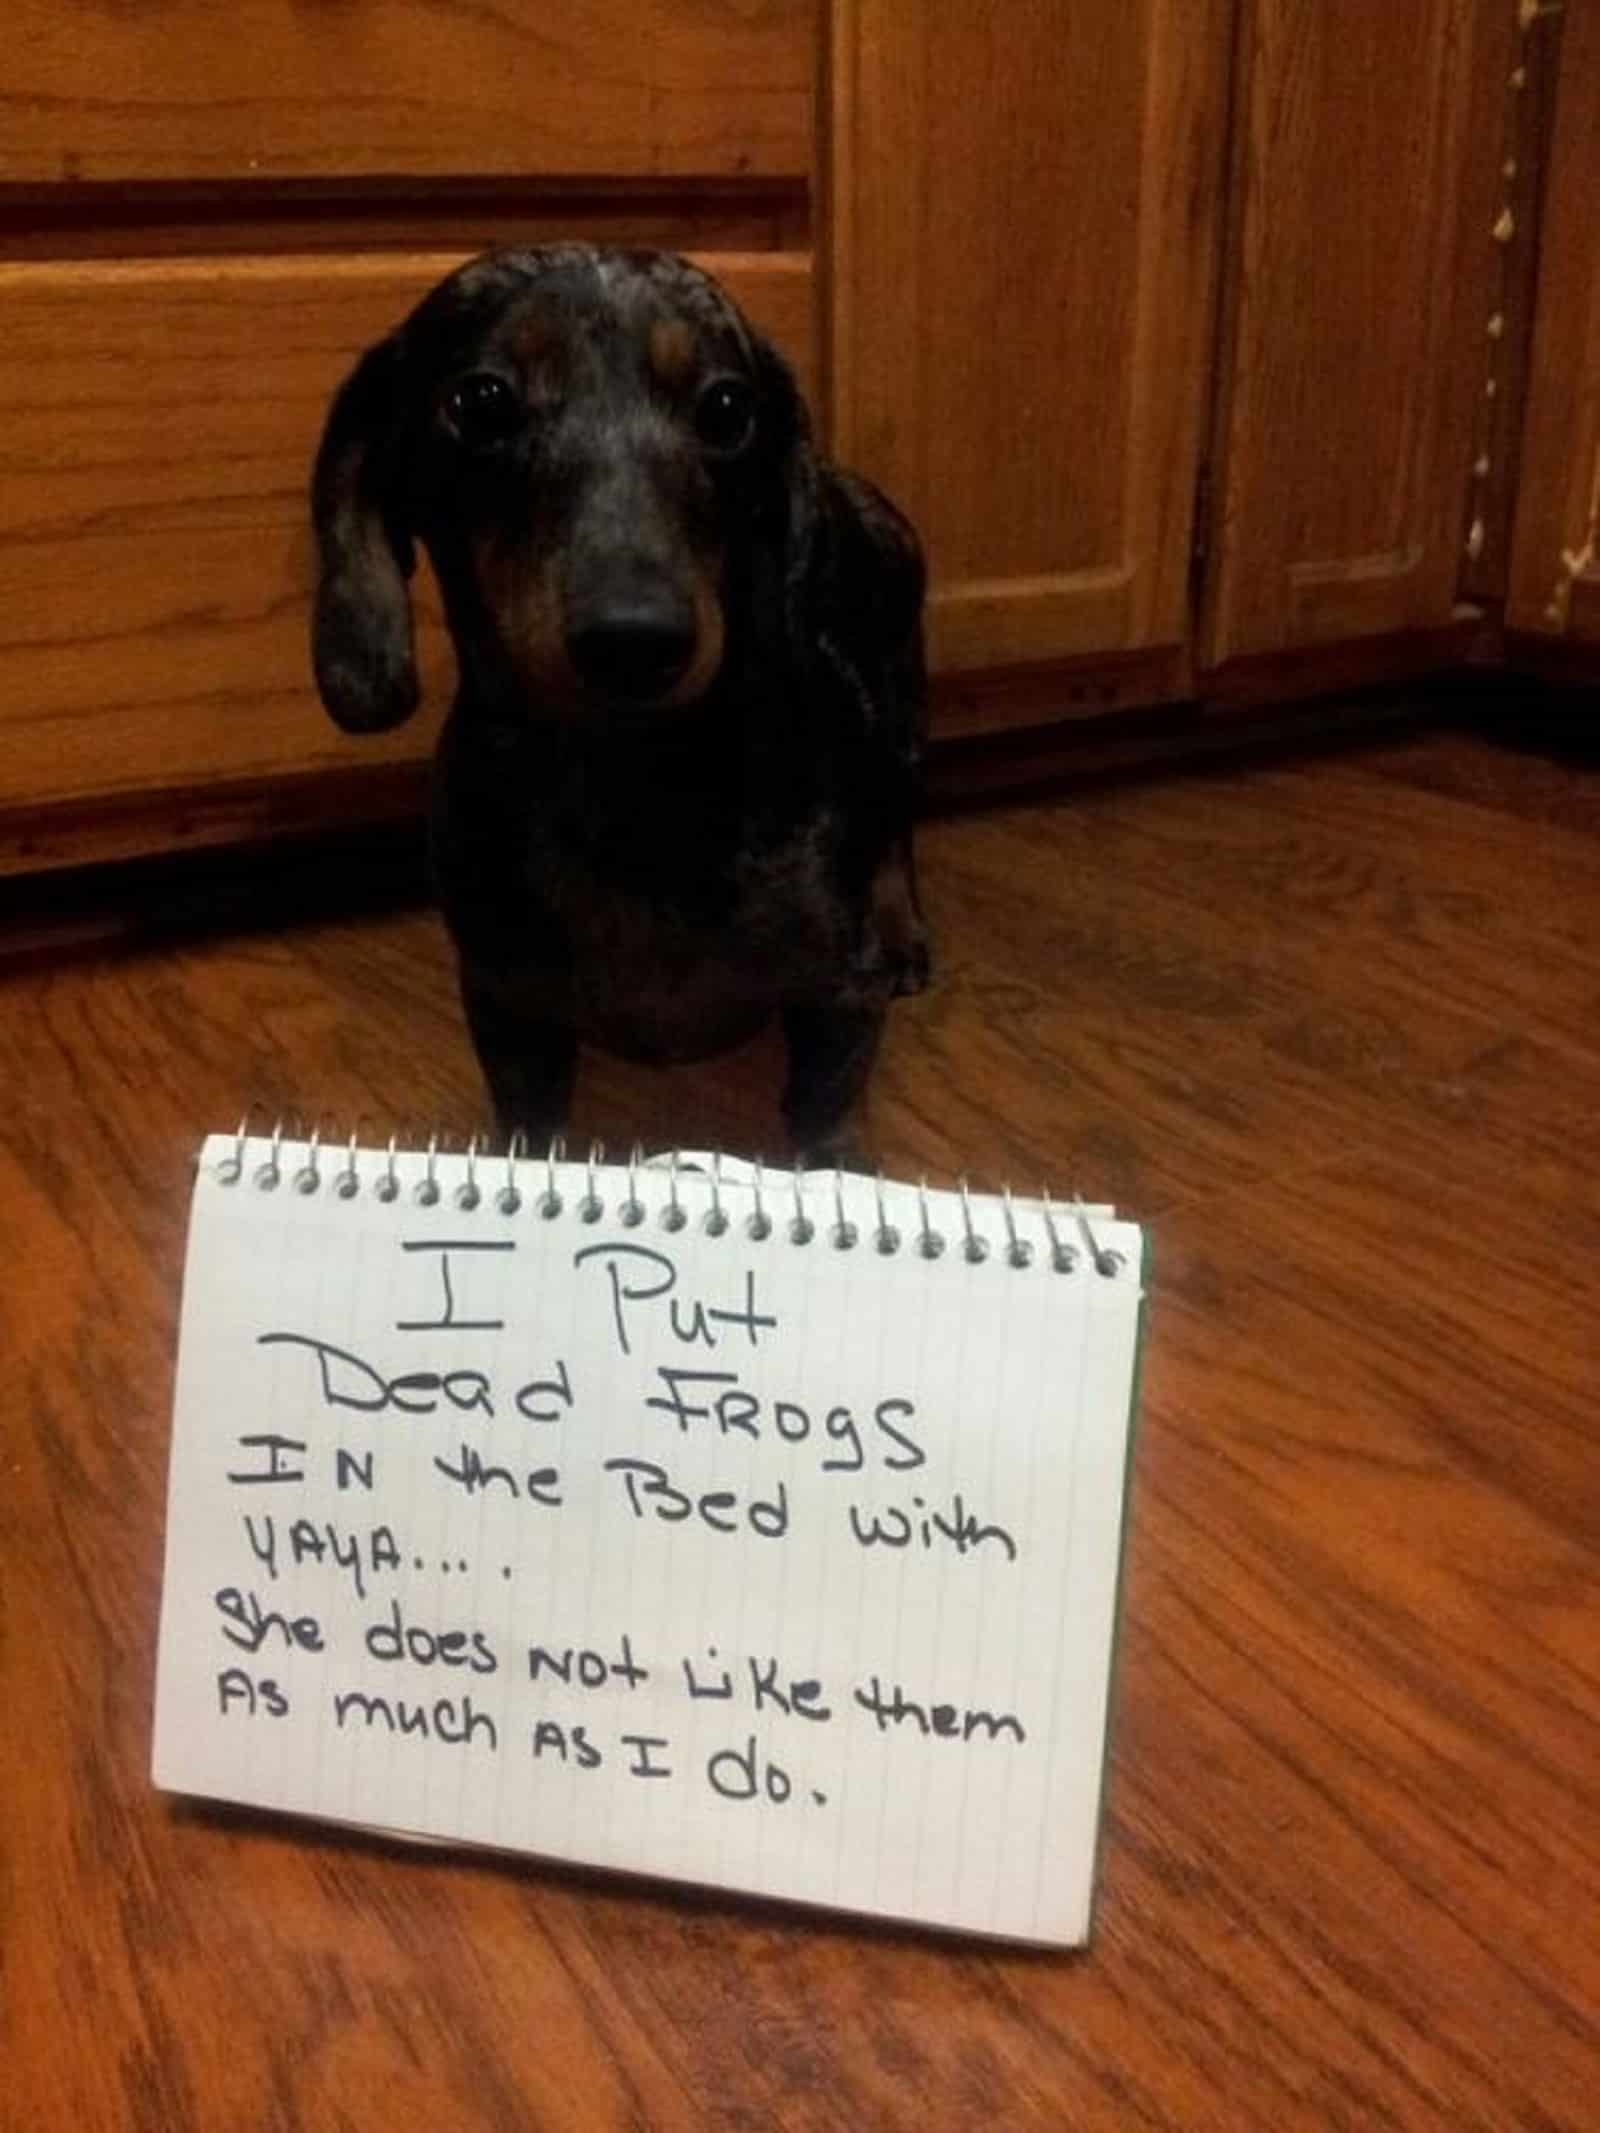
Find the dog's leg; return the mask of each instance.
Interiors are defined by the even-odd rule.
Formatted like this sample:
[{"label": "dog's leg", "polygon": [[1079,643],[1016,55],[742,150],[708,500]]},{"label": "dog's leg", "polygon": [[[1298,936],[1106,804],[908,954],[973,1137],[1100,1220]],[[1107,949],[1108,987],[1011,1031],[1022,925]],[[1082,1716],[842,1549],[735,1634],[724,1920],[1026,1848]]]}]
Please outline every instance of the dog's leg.
[{"label": "dog's leg", "polygon": [[902,839],[883,863],[873,882],[872,919],[897,997],[911,995],[927,989],[932,971],[929,935],[920,902],[912,843],[909,835]]},{"label": "dog's leg", "polygon": [[866,1161],[862,1100],[881,1038],[887,1014],[887,991],[874,988],[786,1008],[783,1021],[788,1054],[788,1078],[782,1104],[796,1151],[815,1166],[863,1167]]},{"label": "dog's leg", "polygon": [[466,969],[462,974],[462,996],[471,1035],[490,1094],[498,1126],[505,1135],[520,1132],[535,1146],[562,1130],[570,1112],[578,1047],[572,1031],[508,1001],[502,990]]}]

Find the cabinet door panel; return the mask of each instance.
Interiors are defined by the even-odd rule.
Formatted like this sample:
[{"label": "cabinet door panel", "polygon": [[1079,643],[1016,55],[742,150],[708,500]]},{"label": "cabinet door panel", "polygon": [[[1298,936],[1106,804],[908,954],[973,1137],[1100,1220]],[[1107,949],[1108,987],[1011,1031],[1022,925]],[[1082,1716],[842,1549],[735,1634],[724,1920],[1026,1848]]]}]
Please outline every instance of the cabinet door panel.
[{"label": "cabinet door panel", "polygon": [[1455,604],[1477,416],[1490,377],[1488,329],[1495,285],[1496,220],[1518,27],[1514,7],[1470,0],[1349,0],[1335,8],[1300,0],[1247,0],[1240,30],[1230,277],[1221,347],[1215,558],[1205,637],[1208,661],[1448,624]]},{"label": "cabinet door panel", "polygon": [[1564,29],[1541,253],[1539,294],[1506,620],[1515,628],[1600,646],[1600,245],[1595,232],[1600,200],[1600,10],[1591,4],[1569,10]]},{"label": "cabinet door panel", "polygon": [[11,0],[0,89],[0,181],[38,183],[108,180],[535,175],[803,174],[809,169],[816,0],[560,0],[497,0],[496,6],[460,7],[447,0],[229,0],[146,0],[91,8],[64,0]]},{"label": "cabinet door panel", "polygon": [[942,0],[938,8],[838,0],[832,22],[826,334],[832,447],[884,485],[920,524],[931,558],[930,650],[938,667],[969,668],[1180,644],[1186,632],[1191,515],[1209,338],[1227,57],[1225,0],[1159,0],[1096,10],[1061,0]]},{"label": "cabinet door panel", "polygon": [[[306,638],[310,560],[306,492],[309,464],[330,394],[359,349],[395,322],[458,254],[215,261],[174,260],[1,267],[0,476],[8,504],[0,548],[0,810],[41,808],[415,759],[426,751],[451,681],[450,660],[424,587],[419,604],[427,712],[393,734],[349,740],[323,717],[311,686]],[[810,378],[811,274],[807,255],[713,255],[704,260]]]}]

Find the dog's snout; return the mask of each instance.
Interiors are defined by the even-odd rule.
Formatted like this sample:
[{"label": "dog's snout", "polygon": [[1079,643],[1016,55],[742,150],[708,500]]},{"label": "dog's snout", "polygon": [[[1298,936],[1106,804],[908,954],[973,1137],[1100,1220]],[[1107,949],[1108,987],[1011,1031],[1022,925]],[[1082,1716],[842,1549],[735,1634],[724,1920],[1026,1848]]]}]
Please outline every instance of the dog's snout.
[{"label": "dog's snout", "polygon": [[568,655],[583,681],[604,695],[645,703],[666,696],[688,671],[698,642],[693,602],[672,589],[663,589],[586,605],[570,618],[565,638]]}]

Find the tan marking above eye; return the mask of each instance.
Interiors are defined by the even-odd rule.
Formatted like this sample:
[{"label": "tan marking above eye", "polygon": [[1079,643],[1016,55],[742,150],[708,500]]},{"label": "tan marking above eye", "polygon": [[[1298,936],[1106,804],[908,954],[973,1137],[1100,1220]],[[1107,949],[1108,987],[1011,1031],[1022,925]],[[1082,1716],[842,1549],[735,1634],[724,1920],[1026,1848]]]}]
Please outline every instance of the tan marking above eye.
[{"label": "tan marking above eye", "polygon": [[521,372],[529,404],[547,403],[560,399],[565,385],[565,343],[562,329],[552,321],[537,314],[520,319],[506,337],[505,350]]},{"label": "tan marking above eye", "polygon": [[519,320],[507,337],[508,350],[520,361],[526,363],[535,362],[550,349],[559,337],[557,330],[547,321],[535,315]]},{"label": "tan marking above eye", "polygon": [[681,320],[665,319],[654,323],[650,329],[648,346],[651,369],[660,382],[669,387],[679,387],[686,383],[697,369],[695,337],[692,329]]}]

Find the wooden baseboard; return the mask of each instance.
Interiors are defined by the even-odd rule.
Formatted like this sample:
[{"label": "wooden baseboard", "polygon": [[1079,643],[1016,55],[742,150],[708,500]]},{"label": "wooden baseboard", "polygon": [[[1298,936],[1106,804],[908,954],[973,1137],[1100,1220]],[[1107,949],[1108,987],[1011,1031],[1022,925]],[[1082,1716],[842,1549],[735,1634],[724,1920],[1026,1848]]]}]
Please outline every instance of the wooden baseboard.
[{"label": "wooden baseboard", "polygon": [[51,850],[70,855],[63,863],[0,877],[0,969],[140,943],[276,929],[335,913],[415,907],[430,896],[420,780],[376,771],[335,810],[315,791],[198,796],[186,818],[170,812],[163,820],[164,834],[181,825],[189,832],[181,843],[167,833],[157,845],[152,815],[50,826]]},{"label": "wooden baseboard", "polygon": [[1151,651],[1010,668],[1000,671],[934,675],[931,684],[932,732],[937,743],[973,741],[1009,733],[1097,721],[1111,714],[1122,714],[1188,702],[1196,695],[1187,651],[1174,647]]},{"label": "wooden baseboard", "polygon": [[1491,608],[1463,607],[1445,627],[1383,635],[1323,646],[1239,658],[1199,673],[1198,692],[1205,701],[1224,706],[1251,706],[1298,699],[1333,696],[1427,676],[1450,669],[1498,662],[1504,640],[1497,616]]},{"label": "wooden baseboard", "polygon": [[1600,639],[1586,640],[1565,636],[1546,636],[1530,632],[1511,632],[1506,639],[1506,660],[1508,668],[1555,684],[1585,690],[1600,687]]},{"label": "wooden baseboard", "polygon": [[158,855],[170,858],[227,847],[246,847],[366,825],[413,821],[422,815],[428,775],[425,763],[401,763],[330,775],[211,785],[185,791],[82,802],[0,815],[0,878],[93,866]]},{"label": "wooden baseboard", "polygon": [[1224,758],[1282,756],[1335,750],[1396,729],[1465,715],[1470,691],[1466,676],[1442,672],[1404,689],[1373,689],[1356,694],[1282,702],[1194,703],[1157,707],[1136,715],[1047,727],[934,746],[930,756],[928,784],[931,812],[950,812],[1011,801],[1116,779],[1199,770]]}]

